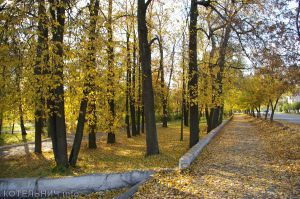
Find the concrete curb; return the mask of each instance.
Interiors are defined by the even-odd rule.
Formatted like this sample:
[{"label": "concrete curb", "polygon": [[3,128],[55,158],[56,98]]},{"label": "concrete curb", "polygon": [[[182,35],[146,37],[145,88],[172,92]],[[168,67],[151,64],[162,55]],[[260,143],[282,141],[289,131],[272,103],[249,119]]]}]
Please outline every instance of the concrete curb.
[{"label": "concrete curb", "polygon": [[134,195],[138,190],[139,187],[148,181],[153,177],[151,176],[148,177],[144,179],[140,182],[133,186],[127,191],[116,197],[113,199],[127,199]]},{"label": "concrete curb", "polygon": [[[138,183],[133,186],[127,191],[114,198],[115,199],[127,199],[133,196],[138,190],[138,188],[144,184],[151,179],[156,172],[155,172],[153,172],[153,173]],[[157,172],[162,171],[171,171],[175,169],[171,169],[165,168],[167,169],[162,169],[158,171]]]},{"label": "concrete curb", "polygon": [[200,153],[207,144],[218,134],[227,123],[231,120],[233,116],[232,116],[227,120],[223,122],[223,123],[213,130],[202,139],[194,146],[184,155],[180,158],[179,163],[179,169],[184,169],[190,166],[190,165]]},{"label": "concrete curb", "polygon": [[103,173],[87,175],[75,177],[53,178],[4,178],[0,179],[0,198],[31,198],[56,197],[77,196],[80,194],[84,194],[92,192],[115,189],[133,186],[142,181],[148,178],[155,172],[151,171],[130,171],[132,172],[116,173],[109,173],[107,174]]}]

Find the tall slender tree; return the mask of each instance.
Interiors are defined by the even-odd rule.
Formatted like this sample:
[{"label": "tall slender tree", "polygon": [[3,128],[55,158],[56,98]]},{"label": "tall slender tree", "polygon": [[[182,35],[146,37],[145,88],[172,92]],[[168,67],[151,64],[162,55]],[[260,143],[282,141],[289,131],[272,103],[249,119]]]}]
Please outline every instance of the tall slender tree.
[{"label": "tall slender tree", "polygon": [[114,75],[115,77],[114,70],[114,48],[113,39],[112,18],[113,0],[108,0],[108,10],[107,25],[106,25],[108,37],[107,49],[108,61],[108,94],[109,98],[108,101],[110,113],[109,122],[109,130],[107,139],[107,143],[115,143],[115,134],[113,131],[113,127],[115,119],[115,102],[114,95],[115,97],[114,84]]},{"label": "tall slender tree", "polygon": [[63,84],[64,77],[63,72],[64,66],[63,57],[64,53],[63,44],[64,37],[65,17],[66,19],[65,13],[66,7],[68,0],[49,0],[50,6],[51,22],[52,40],[53,44],[52,53],[52,67],[50,67],[53,83],[50,89],[50,95],[48,103],[50,109],[48,119],[48,130],[51,135],[54,154],[57,167],[68,167],[67,147],[66,134],[65,112],[64,101],[64,82]]},{"label": "tall slender tree", "polygon": [[37,82],[41,81],[44,74],[44,70],[48,67],[49,58],[48,41],[48,18],[46,10],[45,0],[38,0],[38,28],[37,32],[38,38],[36,50],[36,59],[34,71],[34,74],[36,78],[36,82],[37,89],[35,103],[35,153],[41,153],[42,151],[41,136],[43,132],[44,118],[44,109],[45,99],[43,96],[43,87]]},{"label": "tall slender tree", "polygon": [[[69,161],[70,165],[75,166],[77,161],[79,152],[82,140],[85,121],[88,103],[88,98],[91,91],[95,89],[95,80],[96,58],[96,48],[95,46],[97,34],[96,31],[97,21],[99,9],[99,0],[90,0],[89,8],[90,16],[89,33],[88,50],[88,54],[86,60],[86,75],[84,84],[83,97],[81,100],[77,125],[73,146],[70,154]],[[93,141],[90,141],[89,148],[96,148],[96,139],[93,139]],[[91,104],[90,109],[94,109],[91,111],[92,115],[95,111],[95,106],[93,105],[94,101],[92,101],[92,106]],[[95,133],[92,127],[92,132],[89,134],[95,134]],[[89,135],[90,138],[93,135]]]},{"label": "tall slender tree", "polygon": [[148,43],[148,30],[146,20],[146,16],[147,8],[152,0],[147,0],[147,2],[144,0],[138,0],[138,9],[137,13],[138,19],[138,25],[139,45],[139,49],[140,59],[142,67],[142,75],[143,93],[144,111],[146,123],[146,143],[147,147],[146,154],[149,155],[159,154],[159,149],[157,137],[156,123],[155,119],[154,100],[152,80],[151,65],[151,52],[150,47],[152,42]]},{"label": "tall slender tree", "polygon": [[190,16],[189,37],[189,74],[188,85],[189,93],[190,105],[189,110],[190,108],[190,139],[189,146],[191,147],[193,146],[198,142],[199,138],[199,121],[198,98],[198,79],[197,46],[197,19],[198,15],[197,0],[191,0]]}]

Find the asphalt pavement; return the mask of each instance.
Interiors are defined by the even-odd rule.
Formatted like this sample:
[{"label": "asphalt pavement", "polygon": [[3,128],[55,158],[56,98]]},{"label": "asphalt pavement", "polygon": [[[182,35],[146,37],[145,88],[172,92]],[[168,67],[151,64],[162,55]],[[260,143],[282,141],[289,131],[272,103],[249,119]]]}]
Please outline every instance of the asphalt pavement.
[{"label": "asphalt pavement", "polygon": [[277,111],[274,115],[274,120],[290,122],[291,123],[300,124],[300,114],[293,114],[281,113],[277,113]]}]

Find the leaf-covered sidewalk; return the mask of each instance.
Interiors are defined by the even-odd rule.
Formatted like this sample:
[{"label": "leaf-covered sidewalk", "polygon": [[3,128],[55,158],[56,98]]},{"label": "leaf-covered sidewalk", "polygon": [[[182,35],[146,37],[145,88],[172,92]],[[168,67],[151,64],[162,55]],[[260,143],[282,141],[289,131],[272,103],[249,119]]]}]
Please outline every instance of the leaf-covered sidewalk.
[{"label": "leaf-covered sidewalk", "polygon": [[232,121],[223,130],[206,148],[189,170],[182,172],[176,171],[159,173],[147,183],[140,188],[138,193],[135,194],[134,198],[300,198],[300,128],[296,125],[292,125],[284,126],[277,123],[271,124],[261,120],[256,120],[244,115],[236,115]]}]

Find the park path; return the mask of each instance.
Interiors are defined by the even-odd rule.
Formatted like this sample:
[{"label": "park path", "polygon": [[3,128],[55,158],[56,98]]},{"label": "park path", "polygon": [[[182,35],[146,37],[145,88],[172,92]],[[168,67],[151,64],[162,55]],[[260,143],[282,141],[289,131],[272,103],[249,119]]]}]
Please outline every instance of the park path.
[{"label": "park path", "polygon": [[181,172],[180,171],[162,172],[156,175],[147,183],[139,189],[134,198],[300,198],[300,170],[299,159],[291,164],[270,155],[269,148],[265,147],[267,145],[261,136],[257,126],[250,118],[244,115],[237,115],[204,150],[189,170]]}]

